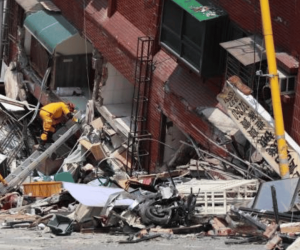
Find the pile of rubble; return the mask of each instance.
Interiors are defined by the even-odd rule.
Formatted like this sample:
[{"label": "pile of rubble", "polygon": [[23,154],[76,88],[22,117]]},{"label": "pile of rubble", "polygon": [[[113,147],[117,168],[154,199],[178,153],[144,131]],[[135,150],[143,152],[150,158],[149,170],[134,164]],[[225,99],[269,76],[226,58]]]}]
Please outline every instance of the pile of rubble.
[{"label": "pile of rubble", "polygon": [[[243,166],[236,164],[202,149],[189,136],[182,144],[179,151],[186,149],[194,150],[194,156],[185,164],[178,166],[176,157],[164,166],[164,172],[149,174],[137,169],[130,169],[126,154],[126,142],[120,138],[113,138],[116,133],[100,116],[81,123],[69,121],[59,128],[44,152],[36,151],[36,138],[41,132],[32,130],[21,118],[29,112],[33,112],[35,107],[1,97],[1,146],[6,144],[6,151],[2,150],[0,171],[8,185],[0,184],[1,203],[0,219],[4,220],[3,228],[27,228],[39,230],[49,230],[56,235],[69,235],[73,232],[118,233],[128,235],[128,239],[119,243],[133,243],[173,234],[194,234],[200,237],[227,236],[226,244],[264,244],[267,249],[296,249],[300,244],[299,236],[300,232],[299,190],[300,186],[299,178],[281,179],[271,168],[265,168],[266,164],[251,164],[241,159]],[[78,112],[77,117],[85,118]],[[175,154],[179,159],[181,154]]]}]

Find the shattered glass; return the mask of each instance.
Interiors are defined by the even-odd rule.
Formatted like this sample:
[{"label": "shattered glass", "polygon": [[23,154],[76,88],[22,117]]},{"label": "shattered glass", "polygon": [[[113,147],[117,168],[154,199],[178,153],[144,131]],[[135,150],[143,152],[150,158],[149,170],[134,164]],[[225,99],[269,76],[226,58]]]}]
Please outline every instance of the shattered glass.
[{"label": "shattered glass", "polygon": [[294,204],[299,202],[298,194],[299,186],[299,178],[292,178],[290,179],[286,179],[275,181],[268,182],[261,184],[252,208],[262,210],[273,211],[273,207],[271,190],[271,186],[275,186],[278,208],[278,212],[284,213],[285,212],[289,212],[292,208]]}]

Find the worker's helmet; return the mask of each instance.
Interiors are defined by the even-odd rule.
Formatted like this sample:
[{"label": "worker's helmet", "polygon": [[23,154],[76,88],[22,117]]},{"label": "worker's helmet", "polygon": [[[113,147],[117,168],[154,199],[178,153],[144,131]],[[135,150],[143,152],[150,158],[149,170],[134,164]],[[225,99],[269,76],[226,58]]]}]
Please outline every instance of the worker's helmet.
[{"label": "worker's helmet", "polygon": [[75,108],[75,106],[72,102],[68,102],[67,104],[69,108],[70,111],[73,112],[74,112]]}]

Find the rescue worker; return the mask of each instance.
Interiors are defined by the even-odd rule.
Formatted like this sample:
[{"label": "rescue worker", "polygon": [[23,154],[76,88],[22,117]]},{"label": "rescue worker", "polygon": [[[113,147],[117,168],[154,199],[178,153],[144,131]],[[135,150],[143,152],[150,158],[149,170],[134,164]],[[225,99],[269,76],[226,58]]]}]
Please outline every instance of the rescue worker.
[{"label": "rescue worker", "polygon": [[41,140],[38,149],[40,151],[44,151],[46,142],[50,139],[52,135],[56,130],[54,126],[61,123],[65,115],[68,119],[73,119],[73,113],[75,108],[74,104],[70,102],[66,104],[67,103],[61,102],[57,102],[55,103],[51,103],[46,105],[42,108],[41,109],[39,114],[41,118],[43,121],[43,132],[41,135]]}]

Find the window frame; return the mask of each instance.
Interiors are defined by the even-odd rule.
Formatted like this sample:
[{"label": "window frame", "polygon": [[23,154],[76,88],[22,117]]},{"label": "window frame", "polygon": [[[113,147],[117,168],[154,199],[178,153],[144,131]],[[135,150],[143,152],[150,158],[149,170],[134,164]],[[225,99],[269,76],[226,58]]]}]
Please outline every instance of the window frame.
[{"label": "window frame", "polygon": [[[280,92],[281,95],[292,94],[294,94],[296,89],[297,79],[297,75],[291,75],[287,74],[284,72],[280,70],[278,70],[278,80],[279,84]],[[290,78],[291,79],[293,78],[294,80],[294,86],[293,90],[289,89]],[[283,88],[282,90],[283,79],[286,79],[286,85],[283,91]]]}]

